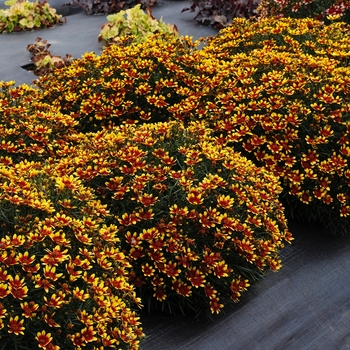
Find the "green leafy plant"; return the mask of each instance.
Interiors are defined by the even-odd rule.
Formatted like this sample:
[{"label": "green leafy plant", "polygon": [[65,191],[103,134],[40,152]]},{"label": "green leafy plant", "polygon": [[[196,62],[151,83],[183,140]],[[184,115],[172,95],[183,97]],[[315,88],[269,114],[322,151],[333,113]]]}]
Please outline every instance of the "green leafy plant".
[{"label": "green leafy plant", "polygon": [[[135,42],[138,43],[146,40],[147,37],[158,33],[163,34],[179,35],[175,25],[165,24],[162,19],[158,20],[153,17],[150,9],[148,7],[145,12],[141,9],[141,5],[137,5],[130,9],[107,16],[108,22],[102,26],[98,39],[99,42],[103,41],[106,45]],[[124,39],[128,37],[128,41]]]},{"label": "green leafy plant", "polygon": [[31,53],[31,60],[35,66],[34,73],[39,76],[47,74],[51,72],[55,69],[70,65],[72,60],[72,56],[68,54],[63,58],[59,56],[52,55],[48,49],[52,45],[47,42],[47,40],[42,40],[39,36],[34,43],[27,46],[27,50]]},{"label": "green leafy plant", "polygon": [[62,16],[57,14],[55,9],[51,7],[46,1],[42,2],[38,1],[34,2],[30,2],[25,0],[21,0],[17,1],[9,1],[5,4],[10,5],[10,9],[0,10],[0,33],[5,33],[17,31],[21,31],[45,28],[51,27],[56,24],[60,24],[65,23],[66,19],[62,19]]},{"label": "green leafy plant", "polygon": [[182,12],[190,10],[192,12],[198,12],[194,19],[199,23],[205,25],[210,25],[216,28],[220,29],[229,26],[232,22],[233,18],[239,17],[243,17],[248,18],[256,16],[256,10],[260,1],[258,0],[191,0],[191,6],[188,8],[184,8]]},{"label": "green leafy plant", "polygon": [[273,16],[283,16],[295,18],[304,18],[309,17],[321,20],[327,23],[334,20],[340,20],[350,24],[350,2],[346,0],[301,0],[303,1],[295,0],[286,0],[282,1],[268,0],[261,0],[258,8],[258,12],[262,17]]},{"label": "green leafy plant", "polygon": [[139,4],[144,8],[148,8],[157,4],[157,0],[72,0],[71,3],[79,6],[83,8],[87,14],[91,15],[92,14],[108,14],[117,13],[120,11],[128,9],[133,7]]}]

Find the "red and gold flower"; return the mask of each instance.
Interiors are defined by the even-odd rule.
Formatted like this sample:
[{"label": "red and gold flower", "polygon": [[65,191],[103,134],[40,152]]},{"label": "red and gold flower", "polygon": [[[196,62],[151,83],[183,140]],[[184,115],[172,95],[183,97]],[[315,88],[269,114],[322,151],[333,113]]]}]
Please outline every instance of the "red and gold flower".
[{"label": "red and gold flower", "polygon": [[51,335],[51,333],[46,333],[46,331],[44,330],[42,331],[37,333],[36,337],[35,338],[38,342],[38,346],[41,348],[46,350],[47,348],[47,346],[53,339]]},{"label": "red and gold flower", "polygon": [[22,334],[23,336],[24,334],[25,327],[23,326],[24,320],[25,319],[19,320],[19,316],[14,316],[16,317],[10,317],[8,325],[8,333],[12,333],[16,335]]}]

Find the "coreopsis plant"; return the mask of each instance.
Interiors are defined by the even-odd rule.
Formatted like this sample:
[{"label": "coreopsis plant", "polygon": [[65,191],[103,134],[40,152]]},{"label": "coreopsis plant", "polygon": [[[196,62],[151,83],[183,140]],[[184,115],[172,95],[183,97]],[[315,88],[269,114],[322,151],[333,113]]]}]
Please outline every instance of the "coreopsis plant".
[{"label": "coreopsis plant", "polygon": [[59,110],[55,109],[49,104],[42,101],[40,90],[26,85],[15,87],[13,82],[0,82],[0,111],[1,115],[0,128],[0,164],[16,163],[23,160],[36,161],[44,159],[55,155],[55,150],[66,143],[71,139],[73,140],[74,128],[77,122],[72,116],[62,114]]},{"label": "coreopsis plant", "polygon": [[88,52],[80,59],[76,60],[66,69],[55,70],[52,74],[37,79],[36,84],[42,91],[42,100],[49,103],[62,113],[72,116],[79,123],[77,129],[87,131],[95,131],[110,124],[119,124],[123,121],[133,122],[137,121],[146,122],[164,121],[170,119],[188,119],[190,115],[197,114],[198,101],[203,93],[203,86],[209,78],[202,75],[201,71],[206,65],[202,62],[203,67],[195,68],[193,63],[196,58],[192,55],[199,43],[193,43],[191,38],[184,37],[178,38],[173,36],[165,37],[159,34],[147,38],[145,42],[128,46],[113,45],[106,48],[100,56]]},{"label": "coreopsis plant", "polygon": [[5,2],[5,4],[11,6],[7,9],[0,9],[0,33],[16,32],[21,31],[26,31],[35,29],[48,28],[56,24],[63,24],[66,20],[56,13],[56,9],[52,8],[46,1],[41,2],[39,1],[32,2],[25,0],[10,0]]},{"label": "coreopsis plant", "polygon": [[219,143],[211,135],[211,131],[199,123],[192,123],[185,128],[181,122],[143,124],[138,126],[125,124],[121,126],[82,136],[80,144],[60,150],[60,160],[53,166],[58,174],[68,174],[97,192],[112,216],[112,223],[116,227],[123,251],[134,269],[130,278],[144,304],[153,309],[158,307],[174,312],[181,310],[185,312],[194,311],[197,315],[208,312],[217,313],[229,302],[236,302],[249,285],[262,277],[269,270],[277,271],[281,266],[280,249],[292,239],[288,230],[282,207],[278,199],[281,189],[275,176]]},{"label": "coreopsis plant", "polygon": [[104,349],[116,347],[123,349],[137,349],[143,334],[133,306],[139,303],[134,290],[128,281],[130,272],[130,264],[120,249],[117,225],[107,224],[105,220],[109,214],[106,208],[78,178],[70,174],[57,175],[48,159],[47,164],[24,161],[16,164],[0,165],[0,325],[1,347],[5,349],[77,349],[84,348]]},{"label": "coreopsis plant", "polygon": [[[221,31],[200,54],[216,67],[216,78],[221,78],[222,84],[209,97],[212,108],[207,115],[218,135],[222,134],[222,142],[229,143],[259,164],[281,177],[284,189],[283,194],[289,204],[285,207],[295,214],[316,220],[339,231],[346,230],[349,226],[350,208],[349,168],[350,112],[349,107],[350,97],[349,93],[350,73],[349,63],[350,27],[343,23],[337,23],[326,26],[316,20],[283,18],[279,20],[270,18],[255,22],[243,20],[236,20],[231,27]],[[209,64],[208,73],[213,70]]]},{"label": "coreopsis plant", "polygon": [[[348,89],[347,84],[349,52],[349,28],[340,23],[326,27],[321,22],[310,19],[286,19],[266,19],[256,22],[236,19],[231,27],[224,30],[201,50],[174,41],[152,40],[123,49],[113,45],[100,56],[88,54],[69,68],[42,79],[37,83],[42,89],[45,100],[63,113],[72,115],[80,123],[79,128],[85,130],[96,130],[103,125],[117,124],[124,120],[131,122],[168,120],[173,118],[186,121],[194,118],[208,120],[223,142],[231,142],[237,150],[245,152],[260,165],[264,165],[283,178],[284,191],[282,196],[286,198],[289,210],[293,216],[302,214],[308,218],[320,220],[323,224],[333,226],[336,231],[348,225],[348,206],[346,183],[347,165],[347,117]],[[317,162],[306,163],[313,152],[317,153]],[[346,160],[337,166],[335,157]],[[91,71],[96,79],[90,79]],[[318,137],[319,132],[327,138]]]},{"label": "coreopsis plant", "polygon": [[102,127],[115,124],[176,119],[186,121],[196,119],[208,120],[222,142],[228,142],[238,150],[244,152],[259,165],[265,166],[283,179],[283,194],[288,204],[287,208],[294,215],[302,214],[310,219],[315,219],[340,230],[348,225],[348,205],[347,166],[348,71],[349,53],[349,26],[339,23],[326,27],[319,21],[311,19],[276,19],[270,18],[254,22],[236,18],[231,27],[223,30],[200,51],[188,41],[168,40],[150,38],[144,43],[124,48],[113,46],[107,48],[101,56],[87,54],[68,69],[57,71],[54,75],[42,78],[36,83],[42,90],[44,101],[52,105],[63,114],[67,114],[76,119],[80,130],[97,130]]},{"label": "coreopsis plant", "polygon": [[347,0],[261,0],[257,10],[260,16],[265,17],[274,16],[281,17],[304,18],[308,17],[328,22],[336,20],[341,20],[350,23],[350,2]]},{"label": "coreopsis plant", "polygon": [[[134,42],[138,43],[146,40],[147,37],[158,33],[178,36],[178,31],[176,27],[177,26],[164,23],[162,19],[158,20],[152,16],[151,9],[147,7],[146,11],[142,10],[140,3],[132,8],[124,11],[119,11],[118,13],[107,16],[108,23],[107,21],[102,27],[97,41],[102,42],[106,45],[117,44],[124,44]],[[125,37],[129,37],[126,42]]]}]

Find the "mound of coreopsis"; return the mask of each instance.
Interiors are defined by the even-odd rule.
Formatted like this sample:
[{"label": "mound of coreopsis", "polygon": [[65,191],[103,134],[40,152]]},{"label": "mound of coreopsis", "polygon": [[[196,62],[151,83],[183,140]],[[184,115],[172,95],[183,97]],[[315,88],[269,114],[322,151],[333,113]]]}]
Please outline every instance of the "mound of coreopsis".
[{"label": "mound of coreopsis", "polygon": [[[349,161],[350,148],[349,99],[349,61],[350,29],[347,25],[339,23],[326,26],[316,20],[308,19],[266,19],[258,22],[236,20],[233,26],[224,30],[208,44],[201,53],[216,69],[215,79],[221,79],[222,84],[206,97],[211,104],[211,110],[207,115],[218,135],[222,137],[222,142],[229,143],[236,149],[243,152],[258,165],[264,166],[282,179],[286,208],[294,214],[303,216],[331,226],[334,231],[345,231],[349,225],[350,210],[349,183],[350,176]],[[208,75],[214,69],[208,63]]]},{"label": "mound of coreopsis", "polygon": [[198,43],[193,43],[189,38],[159,35],[155,35],[138,44],[123,46],[113,45],[104,49],[103,53],[99,56],[92,53],[87,53],[80,59],[74,60],[68,68],[56,70],[51,74],[40,78],[36,83],[41,89],[44,101],[56,107],[61,113],[72,116],[79,124],[77,128],[85,132],[100,130],[102,126],[119,125],[122,121],[135,122],[153,122],[164,121],[174,118],[182,120],[190,116],[190,112],[195,109],[202,94],[201,90],[207,77],[201,75],[200,69],[195,70],[193,53],[196,49]]},{"label": "mound of coreopsis", "polygon": [[38,89],[24,85],[15,87],[13,82],[0,82],[0,111],[1,115],[0,126],[0,163],[6,164],[11,163],[17,163],[24,160],[33,161],[45,160],[49,157],[54,156],[56,151],[59,147],[73,139],[73,135],[76,134],[74,128],[77,122],[74,118],[55,109],[49,104],[42,101],[41,93]]},{"label": "mound of coreopsis", "polygon": [[[13,87],[11,82],[1,84],[1,110],[3,117],[0,130],[1,146],[1,254],[1,296],[2,320],[0,332],[6,346],[40,347],[45,349],[70,348],[84,345],[106,347],[114,345],[127,348],[137,348],[142,335],[136,315],[131,306],[140,302],[135,296],[134,287],[144,302],[153,307],[166,306],[172,311],[218,312],[229,301],[238,301],[241,293],[268,270],[278,270],[280,266],[279,251],[291,238],[278,197],[281,190],[275,177],[219,143],[204,124],[190,123],[180,107],[177,116],[187,122],[150,123],[138,126],[125,123],[115,128],[109,114],[105,115],[107,129],[97,124],[98,118],[90,120],[91,115],[80,118],[80,109],[67,113],[66,106],[49,101],[50,90],[38,90],[27,86]],[[73,67],[57,70],[57,75],[67,74]],[[162,88],[175,88],[170,79]],[[129,121],[131,111],[125,108],[125,119]],[[79,133],[90,129],[101,129],[94,133]],[[180,92],[173,93],[182,104]],[[56,72],[42,80],[48,82]],[[157,107],[145,96],[149,106]],[[175,71],[164,69],[170,75]]]},{"label": "mound of coreopsis", "polygon": [[0,247],[0,327],[1,343],[3,348],[58,349],[75,349],[86,346],[90,347],[107,348],[115,346],[126,349],[136,349],[143,335],[136,315],[132,308],[138,302],[133,287],[129,282],[130,264],[120,249],[117,225],[106,224],[106,219],[110,214],[89,188],[85,187],[77,177],[67,174],[58,174],[49,163],[21,161],[16,164],[9,162],[0,166],[0,224],[1,228]]},{"label": "mound of coreopsis", "polygon": [[278,197],[281,190],[276,177],[220,144],[211,135],[211,131],[200,124],[195,123],[185,127],[179,122],[145,124],[138,126],[124,125],[84,136],[76,147],[67,147],[59,152],[60,159],[54,166],[57,172],[77,177],[81,182],[94,189],[113,217],[112,221],[117,227],[123,251],[133,267],[131,279],[143,302],[152,309],[158,306],[174,311],[217,312],[229,301],[238,301],[241,294],[254,281],[262,277],[267,270],[278,270],[280,266],[279,251],[291,238]]},{"label": "mound of coreopsis", "polygon": [[25,86],[13,87],[13,82],[1,83],[0,104],[2,118],[0,122],[0,223],[1,227],[0,244],[0,277],[1,311],[0,334],[4,348],[57,349],[75,349],[82,346],[108,347],[116,346],[127,349],[136,349],[143,335],[134,308],[139,303],[133,287],[129,282],[131,266],[120,249],[117,226],[105,222],[110,215],[90,188],[85,187],[77,177],[56,172],[52,166],[58,159],[58,149],[79,143],[79,134],[73,130],[76,122],[71,116],[63,114],[41,100],[40,90]]}]

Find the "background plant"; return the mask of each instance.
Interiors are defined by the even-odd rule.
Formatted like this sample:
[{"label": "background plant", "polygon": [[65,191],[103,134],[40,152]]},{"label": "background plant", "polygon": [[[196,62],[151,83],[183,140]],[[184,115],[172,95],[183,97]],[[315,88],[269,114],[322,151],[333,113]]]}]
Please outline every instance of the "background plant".
[{"label": "background plant", "polygon": [[157,4],[157,0],[99,0],[95,1],[91,0],[73,0],[68,4],[76,4],[83,8],[87,14],[91,15],[94,14],[108,14],[117,13],[120,11],[128,9],[133,7],[139,4],[144,8],[148,8],[153,6]]},{"label": "background plant", "polygon": [[33,73],[40,76],[47,74],[51,72],[55,69],[70,65],[72,60],[72,56],[68,54],[63,58],[60,56],[52,55],[50,51],[48,50],[51,45],[46,40],[42,40],[39,36],[33,44],[28,44],[27,49],[31,54],[31,60],[34,64],[35,68]]},{"label": "background plant", "polygon": [[139,4],[130,9],[107,16],[108,22],[102,26],[100,33],[98,38],[99,42],[103,41],[103,43],[108,45],[125,43],[125,37],[129,37],[130,42],[134,42],[138,43],[144,41],[149,36],[158,33],[172,35],[178,35],[178,31],[175,25],[165,24],[162,19],[158,20],[153,17],[150,9],[146,8],[146,12],[141,9],[141,5]]},{"label": "background plant", "polygon": [[25,0],[12,0],[4,2],[11,7],[8,9],[0,9],[0,33],[6,33],[16,31],[31,30],[51,27],[56,24],[60,24],[65,23],[66,20],[56,13],[56,9],[52,8],[46,1],[42,2],[38,1],[34,2],[30,2]]},{"label": "background plant", "polygon": [[350,24],[350,2],[346,0],[303,0],[299,1],[295,0],[261,0],[258,8],[258,12],[262,17],[273,16],[280,16],[296,18],[304,18],[308,17],[320,20],[328,23],[333,20],[340,20]]},{"label": "background plant", "polygon": [[256,16],[256,11],[260,1],[258,0],[191,0],[191,7],[182,9],[185,11],[198,12],[194,19],[199,23],[205,25],[210,25],[219,29],[229,26],[234,18],[239,17],[249,18]]}]

